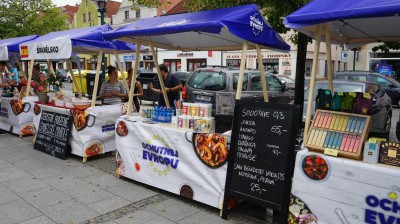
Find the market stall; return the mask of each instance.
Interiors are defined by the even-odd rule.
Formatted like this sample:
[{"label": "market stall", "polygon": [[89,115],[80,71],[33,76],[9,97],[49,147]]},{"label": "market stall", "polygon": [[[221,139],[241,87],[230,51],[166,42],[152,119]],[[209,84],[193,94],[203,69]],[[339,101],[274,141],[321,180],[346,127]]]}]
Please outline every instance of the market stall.
[{"label": "market stall", "polygon": [[[371,98],[379,92],[375,91],[366,94],[350,92],[346,93],[335,92],[332,83],[332,70],[328,68],[328,77],[331,83],[329,89],[319,90],[317,98],[309,97],[307,109],[304,137],[305,149],[297,153],[290,208],[289,223],[396,223],[399,219],[398,213],[399,175],[399,144],[382,139],[371,138],[367,140],[371,116],[370,110],[376,103]],[[315,0],[285,18],[285,25],[315,38],[315,55],[311,77],[310,92],[315,92],[316,63],[318,56],[320,42],[325,40],[329,50],[331,42],[343,44],[351,48],[359,46],[363,44],[384,41],[400,41],[400,32],[396,29],[386,29],[399,25],[398,14],[400,7],[399,1],[384,1],[378,2],[369,0],[359,1],[342,0],[341,5],[334,1]],[[317,110],[312,121],[314,99]]]},{"label": "market stall", "polygon": [[[122,176],[148,184],[221,209],[225,188],[225,179],[227,172],[226,159],[228,155],[227,143],[230,138],[220,134],[213,134],[211,130],[192,130],[187,128],[196,129],[196,124],[191,125],[192,122],[201,124],[197,117],[210,116],[200,110],[201,106],[193,105],[181,108],[183,115],[178,116],[181,111],[176,113],[178,122],[172,118],[172,124],[178,124],[183,130],[168,127],[148,121],[131,116],[121,118],[116,125],[117,136],[116,137],[118,174]],[[172,102],[168,102],[164,85],[158,66],[155,47],[173,50],[189,51],[194,50],[242,50],[245,55],[248,48],[256,48],[261,70],[261,80],[263,88],[264,102],[268,102],[267,85],[262,64],[261,47],[286,50],[290,48],[277,33],[273,30],[262,16],[255,4],[235,7],[191,13],[143,19],[128,25],[106,33],[104,37],[119,39],[139,45],[148,44],[152,51],[155,64],[157,68],[159,80],[168,108]],[[237,98],[241,99],[241,93],[245,63],[241,62]],[[133,79],[131,85],[130,94],[133,94],[135,80]],[[187,118],[188,111],[195,111]],[[206,134],[193,134],[197,132],[205,132]],[[135,73],[138,67],[135,63]],[[246,60],[243,55],[242,60]]]},{"label": "market stall", "polygon": [[[13,87],[1,93],[0,116],[0,129],[2,129],[21,136],[28,135],[32,135],[33,126],[33,110],[32,105],[35,100],[37,100],[37,97],[26,97],[18,92],[14,92],[15,86],[11,86]],[[36,39],[38,36],[34,35],[32,36],[20,37],[0,40],[0,61],[8,61],[12,56],[20,69],[21,77],[26,77],[24,71],[23,72],[24,66],[20,63],[19,56],[19,44],[28,41]],[[5,78],[2,77],[4,81]]]},{"label": "market stall", "polygon": [[[116,150],[113,133],[113,125],[120,116],[126,113],[126,103],[104,106],[96,106],[96,96],[91,100],[79,97],[71,96],[66,96],[61,92],[51,93],[44,93],[51,97],[43,101],[37,102],[33,105],[35,112],[35,129],[39,135],[43,129],[40,122],[46,123],[42,115],[43,111],[46,111],[69,115],[72,121],[70,126],[65,127],[72,136],[69,143],[73,154],[83,157],[84,163],[88,157]],[[117,51],[131,51],[135,50],[134,45],[118,41],[107,41],[102,38],[104,32],[112,28],[108,25],[103,26],[83,28],[49,33],[34,40],[20,45],[21,54],[23,60],[30,60],[30,68],[27,92],[29,92],[33,62],[36,60],[46,60],[69,59],[73,53],[88,53],[98,52],[99,55],[97,63],[95,93],[98,84],[101,62],[101,55],[104,53],[110,53],[117,54]],[[75,76],[72,76],[74,84],[79,91],[79,87],[76,83]],[[34,148],[44,148],[42,146],[35,144]],[[45,134],[39,137],[47,138]],[[124,85],[128,87],[124,78]],[[41,138],[39,142],[45,142]],[[35,139],[38,143],[37,135]],[[39,94],[38,88],[36,91]]]}]

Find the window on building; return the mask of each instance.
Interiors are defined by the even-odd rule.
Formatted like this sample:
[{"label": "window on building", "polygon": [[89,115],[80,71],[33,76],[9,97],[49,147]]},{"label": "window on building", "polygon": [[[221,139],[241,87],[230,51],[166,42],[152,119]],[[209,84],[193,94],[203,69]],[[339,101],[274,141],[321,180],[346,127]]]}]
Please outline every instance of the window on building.
[{"label": "window on building", "polygon": [[129,11],[125,11],[124,14],[125,12],[125,20],[129,19]]},{"label": "window on building", "polygon": [[136,18],[140,18],[140,9],[137,9],[136,12]]},{"label": "window on building", "polygon": [[311,59],[306,59],[305,77],[309,77],[311,76],[312,68],[312,64],[313,60]]},{"label": "window on building", "polygon": [[83,16],[83,20],[81,21],[86,22],[86,14],[81,15]]},{"label": "window on building", "polygon": [[90,21],[92,21],[92,16],[90,11],[88,14],[88,21],[92,22]]}]

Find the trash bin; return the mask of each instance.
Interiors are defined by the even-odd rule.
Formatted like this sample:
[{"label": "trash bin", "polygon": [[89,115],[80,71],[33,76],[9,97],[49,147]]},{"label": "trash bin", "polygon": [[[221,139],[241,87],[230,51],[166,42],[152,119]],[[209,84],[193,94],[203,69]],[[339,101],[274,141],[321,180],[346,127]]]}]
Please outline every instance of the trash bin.
[{"label": "trash bin", "polygon": [[159,100],[159,94],[157,93],[155,93],[148,88],[148,84],[151,83],[153,83],[154,88],[159,88],[160,85],[159,84],[158,78],[156,73],[149,73],[145,72],[147,73],[140,73],[137,77],[137,81],[141,82],[141,84],[143,88],[143,95],[144,96],[140,97],[140,100],[152,101],[154,102]]},{"label": "trash bin", "polygon": [[[88,72],[86,75],[86,81],[87,87],[86,85],[88,97],[90,98],[92,97],[95,84],[95,80],[96,74],[95,72]],[[97,96],[99,96],[99,94],[102,82],[101,84],[99,80],[97,92]]]},{"label": "trash bin", "polygon": [[[82,94],[87,94],[87,90],[86,75],[89,70],[81,70],[82,80],[82,85],[80,84],[80,80],[78,71],[74,72],[73,75],[76,81],[79,88],[81,88]],[[79,92],[78,91],[77,88],[76,88],[74,83],[72,83],[73,91],[75,93]]]}]

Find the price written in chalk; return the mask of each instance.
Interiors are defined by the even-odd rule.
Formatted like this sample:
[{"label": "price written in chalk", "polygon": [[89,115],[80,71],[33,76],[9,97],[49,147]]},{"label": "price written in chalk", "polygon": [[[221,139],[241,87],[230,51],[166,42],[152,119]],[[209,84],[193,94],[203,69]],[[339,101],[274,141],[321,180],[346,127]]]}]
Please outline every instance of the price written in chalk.
[{"label": "price written in chalk", "polygon": [[281,135],[283,131],[284,132],[287,132],[287,130],[282,129],[282,126],[272,126],[271,131],[273,133],[277,133],[275,134]]},{"label": "price written in chalk", "polygon": [[262,194],[263,191],[266,191],[266,189],[261,188],[259,184],[253,183],[250,184],[251,190],[251,191],[255,192],[259,192],[257,193]]},{"label": "price written in chalk", "polygon": [[281,120],[285,119],[285,117],[283,113],[283,112],[276,111],[273,113],[273,117],[279,120]]}]

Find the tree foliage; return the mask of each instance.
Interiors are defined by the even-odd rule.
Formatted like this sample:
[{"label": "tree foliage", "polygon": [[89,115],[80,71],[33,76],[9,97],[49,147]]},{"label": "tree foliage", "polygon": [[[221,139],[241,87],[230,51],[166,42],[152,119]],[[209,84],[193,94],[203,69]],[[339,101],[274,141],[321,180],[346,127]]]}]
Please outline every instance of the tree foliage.
[{"label": "tree foliage", "polygon": [[389,51],[392,50],[400,50],[400,42],[385,42],[384,44],[377,46],[373,47],[372,50],[372,51],[376,52],[377,51],[381,51],[385,54],[389,54]]},{"label": "tree foliage", "polygon": [[0,39],[24,36],[36,34],[42,35],[54,31],[65,30],[67,27],[66,23],[67,15],[61,12],[59,8],[52,4],[51,0],[0,0]]}]

